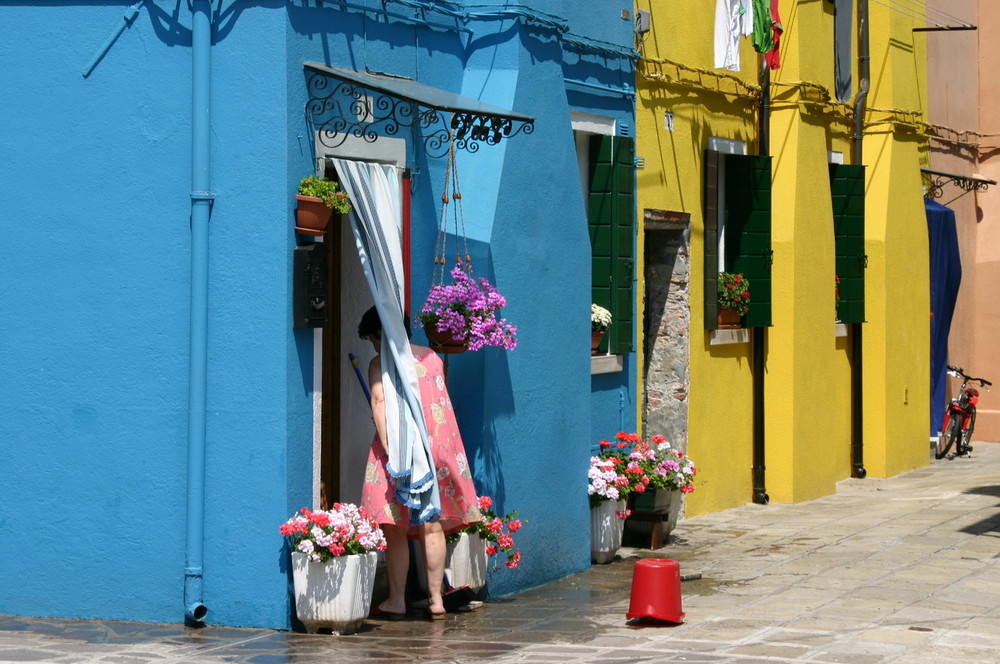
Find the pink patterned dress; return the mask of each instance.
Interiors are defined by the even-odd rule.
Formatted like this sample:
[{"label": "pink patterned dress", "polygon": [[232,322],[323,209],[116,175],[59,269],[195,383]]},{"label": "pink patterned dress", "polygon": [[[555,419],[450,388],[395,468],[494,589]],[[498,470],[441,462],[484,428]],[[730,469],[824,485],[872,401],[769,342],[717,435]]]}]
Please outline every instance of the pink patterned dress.
[{"label": "pink patterned dress", "polygon": [[[441,507],[440,521],[446,533],[482,520],[470,469],[445,383],[442,361],[435,352],[421,346],[411,346],[414,355],[425,424],[429,438],[440,491]],[[385,467],[387,458],[376,435],[372,443],[367,462],[361,503],[379,524],[393,524],[403,527],[408,525],[407,510],[395,500],[392,487]]]}]

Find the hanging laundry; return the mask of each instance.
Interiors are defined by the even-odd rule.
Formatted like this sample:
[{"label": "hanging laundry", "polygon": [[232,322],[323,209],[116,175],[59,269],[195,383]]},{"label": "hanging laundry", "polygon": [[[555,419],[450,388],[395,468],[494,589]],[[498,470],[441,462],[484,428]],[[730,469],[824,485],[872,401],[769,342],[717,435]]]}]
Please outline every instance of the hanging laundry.
[{"label": "hanging laundry", "polygon": [[778,11],[778,0],[770,0],[770,4],[773,35],[773,48],[765,54],[765,61],[768,67],[773,70],[780,68],[780,63],[779,44],[783,29]]},{"label": "hanging laundry", "polygon": [[852,49],[853,45],[852,32],[853,0],[833,0],[835,13],[834,22],[835,68],[835,89],[837,100],[844,102],[849,101],[852,94]]},{"label": "hanging laundry", "polygon": [[739,41],[741,36],[748,36],[753,34],[754,22],[754,8],[751,0],[717,0],[714,38],[715,68],[726,69],[730,71],[740,71]]},{"label": "hanging laundry", "polygon": [[758,53],[768,53],[774,48],[771,9],[769,5],[769,0],[752,0],[753,14],[753,35],[752,42],[755,49]]}]

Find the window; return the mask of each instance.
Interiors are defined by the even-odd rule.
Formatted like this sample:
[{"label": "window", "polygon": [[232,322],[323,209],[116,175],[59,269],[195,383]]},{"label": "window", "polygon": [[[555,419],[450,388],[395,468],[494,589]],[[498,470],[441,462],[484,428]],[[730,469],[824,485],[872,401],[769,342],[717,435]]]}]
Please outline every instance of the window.
[{"label": "window", "polygon": [[771,172],[770,157],[725,153],[717,149],[708,149],[705,154],[705,267],[704,292],[706,329],[716,329],[718,324],[717,285],[719,272],[743,273],[750,283],[750,307],[745,319],[745,327],[765,327],[771,325]]},{"label": "window", "polygon": [[838,320],[845,323],[859,323],[865,320],[865,306],[864,298],[867,257],[865,253],[865,211],[864,166],[831,163],[829,166],[835,240],[836,274],[839,279],[838,290],[840,296],[836,303]]}]

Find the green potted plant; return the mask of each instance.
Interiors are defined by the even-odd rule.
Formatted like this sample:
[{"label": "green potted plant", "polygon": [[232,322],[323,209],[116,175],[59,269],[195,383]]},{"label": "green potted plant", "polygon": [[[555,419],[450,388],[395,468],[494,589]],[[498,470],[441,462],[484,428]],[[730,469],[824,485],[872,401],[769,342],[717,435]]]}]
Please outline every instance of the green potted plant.
[{"label": "green potted plant", "polygon": [[296,218],[297,222],[296,231],[306,235],[323,235],[334,211],[340,214],[350,213],[352,207],[348,195],[341,190],[338,183],[324,178],[310,175],[302,179],[299,184],[298,193],[295,197],[297,203]]},{"label": "green potted plant", "polygon": [[609,310],[602,307],[596,303],[592,303],[591,312],[592,331],[591,346],[592,355],[597,355],[599,347],[604,336],[607,332],[612,322],[612,315]]},{"label": "green potted plant", "polygon": [[719,328],[737,328],[741,326],[741,319],[749,311],[750,299],[749,280],[741,273],[720,272],[718,276],[718,294],[717,298],[719,322]]}]

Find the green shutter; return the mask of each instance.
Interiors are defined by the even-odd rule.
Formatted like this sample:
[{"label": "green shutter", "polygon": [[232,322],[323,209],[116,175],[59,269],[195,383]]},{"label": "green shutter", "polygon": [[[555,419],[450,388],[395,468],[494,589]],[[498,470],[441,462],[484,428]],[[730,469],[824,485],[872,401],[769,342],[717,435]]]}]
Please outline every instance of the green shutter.
[{"label": "green shutter", "polygon": [[601,351],[609,346],[612,353],[628,353],[633,351],[634,323],[634,209],[634,147],[632,139],[618,136],[593,136],[590,140],[590,194],[588,204],[588,219],[592,251],[592,301],[610,310],[614,319],[609,334],[602,342]]},{"label": "green shutter", "polygon": [[835,240],[836,272],[840,279],[839,290],[840,298],[837,302],[837,318],[846,323],[859,323],[865,320],[864,296],[865,292],[865,270],[867,259],[865,252],[865,166],[829,164]]},{"label": "green shutter", "polygon": [[742,273],[750,282],[751,301],[745,322],[747,327],[764,327],[772,325],[771,286],[771,158],[767,156],[752,156],[724,154],[721,161],[725,171],[724,218],[725,230],[725,272]]},{"label": "green shutter", "polygon": [[718,329],[718,308],[717,297],[719,264],[718,249],[719,199],[718,194],[720,166],[720,152],[707,149],[705,153],[704,170],[705,179],[704,192],[704,318],[705,329]]}]

